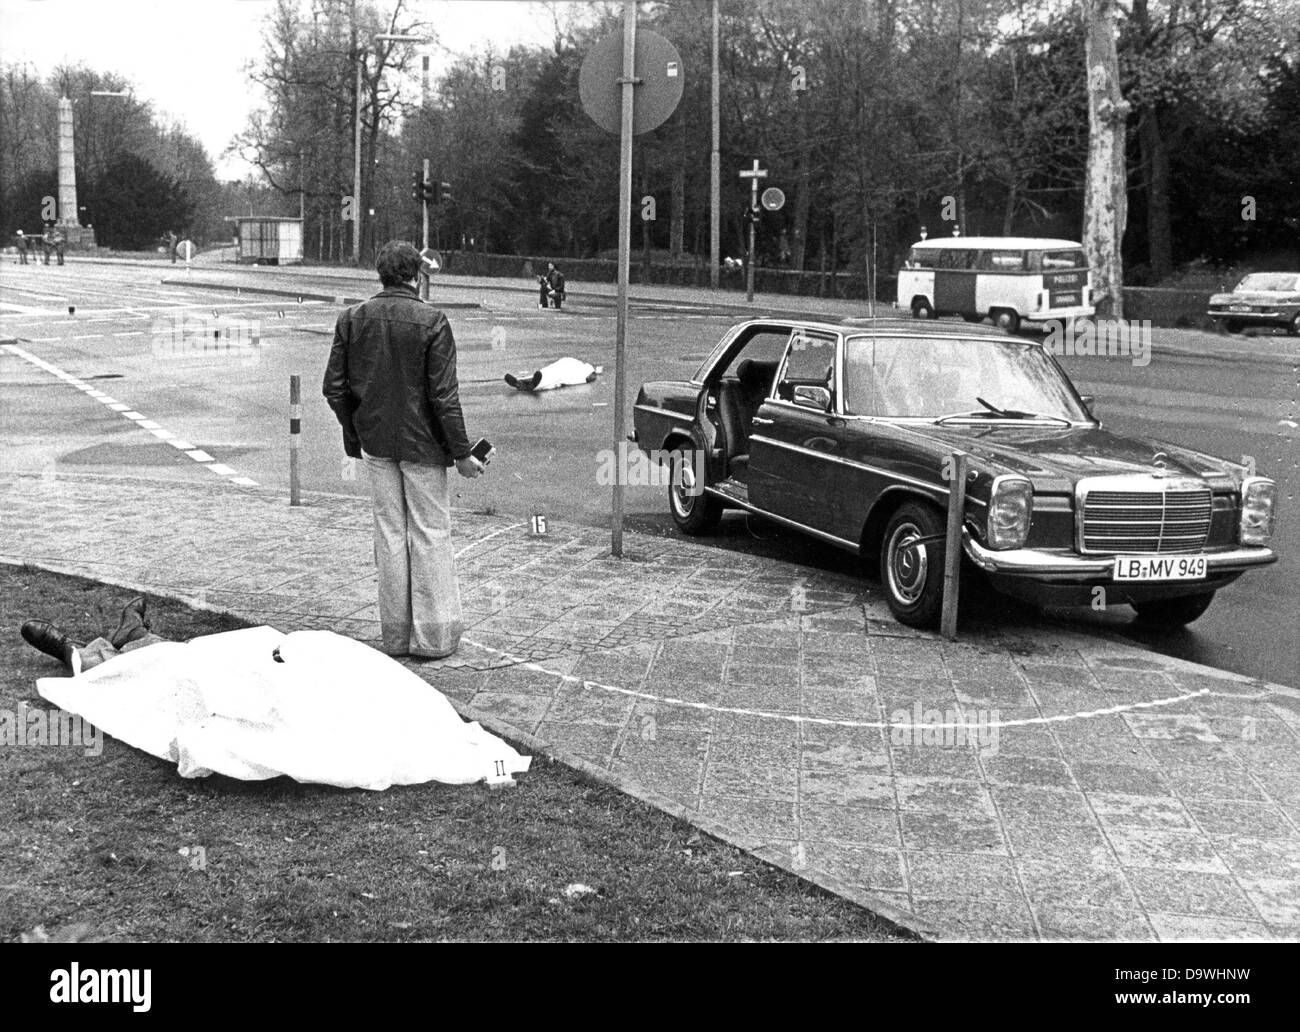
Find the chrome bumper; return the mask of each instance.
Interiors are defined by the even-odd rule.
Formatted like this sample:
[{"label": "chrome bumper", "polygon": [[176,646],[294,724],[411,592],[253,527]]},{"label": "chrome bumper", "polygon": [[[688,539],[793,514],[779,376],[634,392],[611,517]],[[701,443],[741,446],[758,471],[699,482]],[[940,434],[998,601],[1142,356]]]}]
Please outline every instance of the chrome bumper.
[{"label": "chrome bumper", "polygon": [[[1014,549],[999,551],[986,548],[975,540],[968,529],[963,528],[963,547],[968,557],[979,567],[987,572],[1027,577],[1031,579],[1056,579],[1079,580],[1090,578],[1113,578],[1114,556],[1082,556],[1070,551],[1053,551],[1033,549]],[[1269,547],[1238,547],[1226,551],[1197,553],[1206,556],[1207,575],[1236,572],[1276,562],[1278,557]]]}]

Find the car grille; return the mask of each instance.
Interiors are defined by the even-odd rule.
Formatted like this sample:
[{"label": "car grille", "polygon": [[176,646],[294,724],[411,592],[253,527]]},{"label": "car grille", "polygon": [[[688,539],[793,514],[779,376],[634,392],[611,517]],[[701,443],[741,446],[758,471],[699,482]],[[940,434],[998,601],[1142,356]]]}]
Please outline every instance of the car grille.
[{"label": "car grille", "polygon": [[1082,551],[1090,553],[1156,553],[1198,551],[1203,548],[1210,528],[1212,501],[1211,490],[1204,488],[1153,490],[1097,490],[1085,492],[1082,499]]}]

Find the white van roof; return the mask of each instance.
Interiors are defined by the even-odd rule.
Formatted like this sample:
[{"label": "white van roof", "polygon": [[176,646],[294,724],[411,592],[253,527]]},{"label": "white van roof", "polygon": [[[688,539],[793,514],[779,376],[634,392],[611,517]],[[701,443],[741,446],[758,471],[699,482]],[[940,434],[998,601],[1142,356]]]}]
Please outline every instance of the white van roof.
[{"label": "white van roof", "polygon": [[939,236],[918,241],[911,246],[921,248],[966,248],[1024,250],[1040,250],[1064,248],[1081,248],[1082,244],[1076,241],[1051,238],[975,236],[959,237]]}]

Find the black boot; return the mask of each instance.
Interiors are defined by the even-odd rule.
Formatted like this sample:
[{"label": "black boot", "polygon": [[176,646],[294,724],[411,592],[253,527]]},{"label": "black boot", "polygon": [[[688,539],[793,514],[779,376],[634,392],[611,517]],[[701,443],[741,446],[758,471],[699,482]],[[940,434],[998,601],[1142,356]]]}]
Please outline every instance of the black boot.
[{"label": "black boot", "polygon": [[127,644],[148,634],[150,627],[145,614],[147,604],[144,597],[135,597],[122,610],[118,628],[109,639],[113,647],[120,650]]},{"label": "black boot", "polygon": [[74,650],[79,647],[83,647],[85,643],[74,641],[58,628],[46,621],[35,620],[25,622],[20,629],[21,636],[30,645],[42,652],[60,661],[71,670],[75,670],[73,659]]}]

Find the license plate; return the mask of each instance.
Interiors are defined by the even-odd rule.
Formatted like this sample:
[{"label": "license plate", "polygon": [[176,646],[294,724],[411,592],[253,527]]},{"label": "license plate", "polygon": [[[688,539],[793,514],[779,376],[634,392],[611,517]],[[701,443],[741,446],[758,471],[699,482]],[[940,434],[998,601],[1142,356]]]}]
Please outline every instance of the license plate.
[{"label": "license plate", "polygon": [[1206,575],[1206,556],[1117,556],[1114,562],[1113,577],[1114,581],[1171,581],[1204,579]]},{"label": "license plate", "polygon": [[1230,311],[1237,312],[1247,312],[1251,311],[1251,307],[1248,305],[1230,305]]}]

